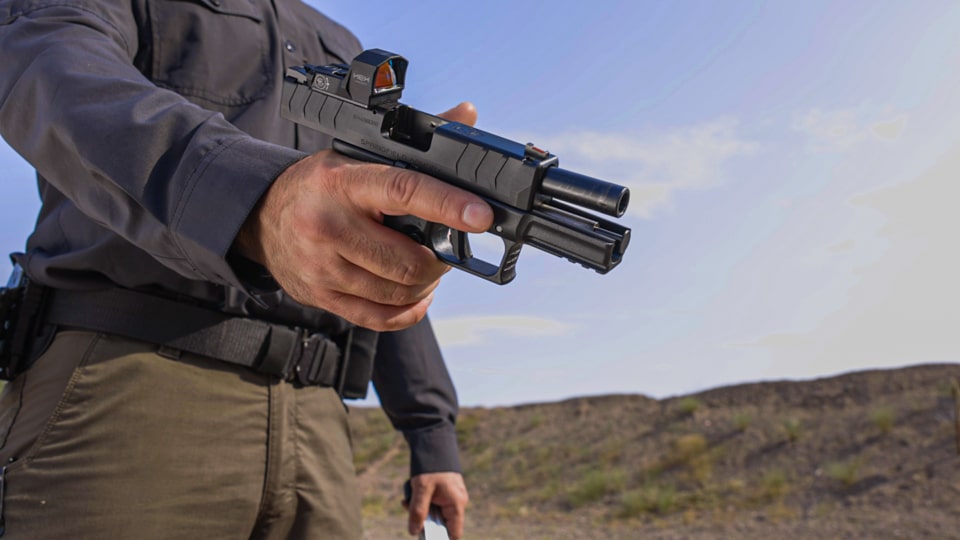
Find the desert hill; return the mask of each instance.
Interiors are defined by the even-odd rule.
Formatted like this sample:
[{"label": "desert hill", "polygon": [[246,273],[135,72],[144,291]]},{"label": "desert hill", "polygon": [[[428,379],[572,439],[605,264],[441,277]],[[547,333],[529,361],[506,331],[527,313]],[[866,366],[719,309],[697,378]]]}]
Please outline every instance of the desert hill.
[{"label": "desert hill", "polygon": [[[461,411],[458,432],[471,499],[467,539],[795,538],[960,538],[960,460],[956,439],[956,403],[951,388],[960,378],[960,366],[951,364],[858,372],[810,381],[743,384],[660,400],[637,395],[584,397],[558,402],[499,408],[467,408]],[[404,517],[398,501],[407,470],[407,449],[379,409],[351,409],[357,469],[364,492],[364,512],[369,539],[406,538]]]}]

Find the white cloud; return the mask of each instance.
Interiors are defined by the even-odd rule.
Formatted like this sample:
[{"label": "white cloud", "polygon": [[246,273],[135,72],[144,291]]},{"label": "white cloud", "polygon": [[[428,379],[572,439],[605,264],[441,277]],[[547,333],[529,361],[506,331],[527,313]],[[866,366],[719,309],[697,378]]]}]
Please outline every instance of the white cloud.
[{"label": "white cloud", "polygon": [[628,186],[631,190],[630,214],[644,218],[653,218],[659,210],[669,209],[674,193],[679,191],[709,188],[722,184],[724,167],[730,159],[755,153],[758,145],[742,138],[738,133],[738,124],[733,118],[724,118],[697,125],[646,134],[625,133],[611,134],[592,132],[570,132],[549,137],[537,137],[538,145],[559,156],[563,167]]},{"label": "white cloud", "polygon": [[906,125],[907,117],[903,114],[896,113],[888,109],[880,110],[865,104],[857,107],[828,110],[814,108],[796,115],[792,125],[793,129],[807,136],[810,148],[817,151],[843,151],[867,139],[897,140]]},{"label": "white cloud", "polygon": [[893,120],[875,123],[871,128],[872,133],[881,139],[894,140],[899,137],[906,123],[906,116],[899,116]]},{"label": "white cloud", "polygon": [[536,337],[561,335],[573,329],[573,325],[550,319],[532,316],[505,315],[501,316],[466,316],[432,320],[432,324],[441,346],[448,347],[480,345],[486,342],[496,341],[506,337]]}]

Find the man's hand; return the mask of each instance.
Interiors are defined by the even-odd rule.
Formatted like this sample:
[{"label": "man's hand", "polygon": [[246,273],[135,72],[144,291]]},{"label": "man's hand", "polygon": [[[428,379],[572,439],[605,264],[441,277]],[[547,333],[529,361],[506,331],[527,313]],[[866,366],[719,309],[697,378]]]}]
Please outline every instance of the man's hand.
[{"label": "man's hand", "polygon": [[[493,212],[481,198],[424,174],[385,165],[363,163],[345,157],[330,149],[310,156],[289,167],[276,180],[238,234],[236,245],[241,254],[264,265],[288,295],[301,303],[330,311],[360,326],[385,332],[410,327],[424,317],[441,276],[449,269],[430,250],[382,224],[383,215],[412,215],[467,232],[485,232],[493,222]],[[476,110],[470,103],[463,103],[440,116],[472,126],[476,119]]]},{"label": "man's hand", "polygon": [[451,540],[458,540],[463,535],[465,510],[469,498],[462,474],[451,472],[421,474],[411,478],[412,496],[407,506],[408,514],[408,530],[411,535],[419,534],[424,525],[431,504],[440,507]]}]

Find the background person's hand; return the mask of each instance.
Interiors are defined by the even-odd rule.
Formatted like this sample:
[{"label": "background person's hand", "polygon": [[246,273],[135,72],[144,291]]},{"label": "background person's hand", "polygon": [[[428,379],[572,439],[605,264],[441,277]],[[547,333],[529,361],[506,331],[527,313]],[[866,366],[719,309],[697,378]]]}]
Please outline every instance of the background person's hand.
[{"label": "background person's hand", "polygon": [[[236,245],[242,254],[266,266],[281,287],[298,302],[330,311],[358,325],[380,331],[399,330],[422,320],[441,276],[449,269],[427,248],[382,224],[383,215],[412,215],[467,232],[484,232],[491,226],[493,211],[477,196],[423,174],[399,168],[356,161],[326,149],[293,164],[278,177],[238,235]],[[470,103],[463,103],[440,116],[472,126],[478,114]]]},{"label": "background person's hand", "polygon": [[461,538],[463,534],[465,510],[469,500],[468,492],[461,474],[453,472],[440,472],[423,474],[412,477],[410,481],[412,493],[409,503],[405,504],[408,512],[408,532],[412,535],[419,534],[424,525],[431,504],[440,507],[449,536],[453,540]]}]

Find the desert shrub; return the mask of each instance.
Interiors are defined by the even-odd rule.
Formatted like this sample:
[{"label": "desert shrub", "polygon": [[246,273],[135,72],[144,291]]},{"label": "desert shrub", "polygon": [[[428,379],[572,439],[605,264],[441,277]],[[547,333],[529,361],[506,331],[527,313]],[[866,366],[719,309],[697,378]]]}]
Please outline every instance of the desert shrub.
[{"label": "desert shrub", "polygon": [[558,461],[555,457],[555,449],[551,446],[541,443],[542,444],[534,445],[530,452],[534,462],[541,463],[549,461],[554,462]]},{"label": "desert shrub", "polygon": [[853,459],[843,462],[837,462],[829,463],[825,469],[826,475],[846,487],[854,484],[859,478],[860,469],[862,464],[859,459]]},{"label": "desert shrub", "polygon": [[678,409],[681,414],[688,416],[693,414],[702,407],[701,401],[694,397],[689,396],[681,399],[678,404]]},{"label": "desert shrub", "polygon": [[739,478],[731,478],[725,483],[726,489],[729,493],[735,494],[743,492],[747,485],[743,479]]},{"label": "desert shrub", "polygon": [[744,412],[740,412],[735,415],[732,420],[734,429],[739,432],[744,432],[749,427],[752,422],[752,418],[749,414]]},{"label": "desert shrub", "polygon": [[599,450],[597,459],[600,464],[608,466],[613,464],[622,457],[625,446],[625,442],[621,439],[620,438],[607,440]]},{"label": "desert shrub", "polygon": [[530,488],[536,484],[536,479],[534,474],[530,474],[529,470],[524,466],[519,464],[515,464],[504,471],[505,473],[500,485],[504,490],[513,492],[520,491],[524,491]]},{"label": "desert shrub", "polygon": [[556,476],[543,484],[533,495],[532,500],[539,503],[555,501],[560,498],[562,490],[562,483]]},{"label": "desert shrub", "polygon": [[784,421],[782,426],[785,434],[788,441],[793,442],[797,441],[800,437],[803,429],[800,420],[793,418],[789,418]]},{"label": "desert shrub", "polygon": [[680,436],[673,443],[670,454],[664,460],[663,466],[669,467],[682,466],[686,468],[692,480],[702,484],[712,476],[714,462],[708,451],[709,447],[706,437],[701,434],[695,433]]},{"label": "desert shrub", "polygon": [[788,521],[795,520],[798,516],[797,510],[786,505],[783,500],[778,500],[777,502],[767,509],[767,515],[770,520],[774,522]]},{"label": "desert shrub", "polygon": [[786,492],[788,488],[788,481],[787,476],[783,471],[775,469],[766,472],[761,481],[761,489],[760,493],[762,497],[767,500],[772,500],[782,497]]},{"label": "desert shrub", "polygon": [[752,485],[744,494],[744,501],[753,504],[766,504],[781,500],[790,489],[789,478],[785,471],[778,469],[772,469],[764,472],[758,483]]},{"label": "desert shrub", "polygon": [[480,473],[490,471],[493,465],[497,454],[496,448],[488,447],[477,453],[476,455],[468,457],[465,461],[468,473]]},{"label": "desert shrub", "polygon": [[620,469],[611,471],[590,471],[578,482],[568,494],[568,500],[572,506],[577,507],[594,502],[599,500],[608,494],[622,490],[625,483],[625,473]]},{"label": "desert shrub", "polygon": [[510,440],[502,443],[501,448],[502,454],[507,457],[516,456],[526,451],[526,443],[522,440]]},{"label": "desert shrub", "polygon": [[676,463],[688,463],[696,457],[704,453],[707,449],[708,445],[705,436],[698,433],[684,435],[675,440],[673,444],[673,448],[672,461]]},{"label": "desert shrub", "polygon": [[871,419],[873,423],[882,434],[887,435],[892,429],[895,422],[895,415],[892,409],[888,407],[883,407],[872,412]]},{"label": "desert shrub", "polygon": [[649,483],[640,488],[624,493],[621,498],[617,516],[623,518],[637,517],[649,513],[666,514],[675,508],[677,501],[676,488],[672,485],[662,485]]}]

